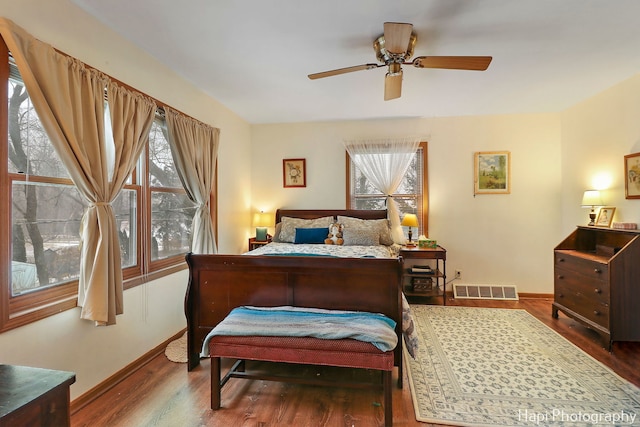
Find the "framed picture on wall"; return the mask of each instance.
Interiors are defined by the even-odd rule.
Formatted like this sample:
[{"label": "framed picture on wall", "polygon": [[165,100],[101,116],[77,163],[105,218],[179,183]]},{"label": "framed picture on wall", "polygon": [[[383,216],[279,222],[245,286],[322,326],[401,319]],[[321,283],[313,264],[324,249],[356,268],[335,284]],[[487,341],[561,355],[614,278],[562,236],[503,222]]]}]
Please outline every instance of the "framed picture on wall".
[{"label": "framed picture on wall", "polygon": [[606,207],[601,207],[598,213],[595,224],[598,227],[605,227],[609,228],[611,225],[616,208],[612,207],[604,206]]},{"label": "framed picture on wall", "polygon": [[493,151],[489,152],[476,152],[474,156],[474,194],[509,194],[511,187],[511,163],[509,151]]},{"label": "framed picture on wall", "polygon": [[625,180],[625,199],[640,199],[640,153],[635,153],[624,156]]},{"label": "framed picture on wall", "polygon": [[283,159],[283,185],[285,188],[292,187],[306,187],[306,159]]}]

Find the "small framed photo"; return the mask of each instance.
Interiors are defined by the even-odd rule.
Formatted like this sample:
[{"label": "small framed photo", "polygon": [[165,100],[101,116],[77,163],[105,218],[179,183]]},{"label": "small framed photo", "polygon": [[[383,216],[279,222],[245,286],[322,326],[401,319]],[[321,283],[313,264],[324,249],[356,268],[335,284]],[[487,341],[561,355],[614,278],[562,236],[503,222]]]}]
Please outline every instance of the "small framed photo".
[{"label": "small framed photo", "polygon": [[640,199],[640,153],[635,153],[624,156],[625,180],[625,199]]},{"label": "small framed photo", "polygon": [[283,185],[285,188],[292,187],[306,187],[306,159],[283,159]]},{"label": "small framed photo", "polygon": [[601,207],[599,211],[596,219],[595,226],[600,227],[605,227],[609,228],[611,226],[613,218],[616,208],[614,207],[610,207],[604,206],[606,207]]},{"label": "small framed photo", "polygon": [[509,194],[511,187],[511,169],[510,152],[506,151],[493,151],[491,152],[476,152],[474,156],[474,194]]}]

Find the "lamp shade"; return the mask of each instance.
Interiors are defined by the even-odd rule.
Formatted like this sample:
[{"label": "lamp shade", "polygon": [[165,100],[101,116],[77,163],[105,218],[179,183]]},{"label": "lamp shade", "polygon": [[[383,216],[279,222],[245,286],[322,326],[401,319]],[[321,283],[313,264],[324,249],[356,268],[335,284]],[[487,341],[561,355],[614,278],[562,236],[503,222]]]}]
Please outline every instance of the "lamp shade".
[{"label": "lamp shade", "polygon": [[254,214],[253,221],[253,226],[258,227],[270,227],[274,225],[274,218],[272,214],[267,212],[261,211],[259,212]]},{"label": "lamp shade", "polygon": [[586,190],[584,193],[581,205],[585,208],[591,208],[595,206],[603,206],[603,204],[599,190]]},{"label": "lamp shade", "polygon": [[405,214],[402,220],[401,225],[404,226],[414,227],[418,227],[418,219],[416,215],[414,214]]}]

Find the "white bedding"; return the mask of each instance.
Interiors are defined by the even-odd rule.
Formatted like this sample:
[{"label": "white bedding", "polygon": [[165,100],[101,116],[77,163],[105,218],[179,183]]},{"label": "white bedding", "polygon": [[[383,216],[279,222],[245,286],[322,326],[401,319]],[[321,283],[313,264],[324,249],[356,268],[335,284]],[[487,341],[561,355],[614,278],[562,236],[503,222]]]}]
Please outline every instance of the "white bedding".
[{"label": "white bedding", "polygon": [[306,255],[327,256],[353,258],[393,258],[398,256],[398,252],[399,246],[395,245],[389,246],[382,245],[370,246],[346,246],[340,245],[306,244],[279,243],[273,242],[245,253],[247,255]]}]

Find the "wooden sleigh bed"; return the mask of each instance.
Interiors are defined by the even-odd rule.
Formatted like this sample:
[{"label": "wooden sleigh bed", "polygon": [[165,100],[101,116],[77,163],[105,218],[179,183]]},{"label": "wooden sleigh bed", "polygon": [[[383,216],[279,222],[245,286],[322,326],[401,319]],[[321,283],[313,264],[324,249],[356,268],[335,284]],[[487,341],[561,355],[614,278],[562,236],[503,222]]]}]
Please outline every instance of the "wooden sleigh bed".
[{"label": "wooden sleigh bed", "polygon": [[[394,321],[398,345],[388,353],[393,365],[398,368],[398,385],[402,387],[402,296],[400,284],[402,269],[402,260],[397,257],[379,258],[349,258],[318,256],[284,255],[274,256],[245,254],[241,255],[200,255],[188,254],[187,259],[190,272],[185,304],[185,312],[187,319],[188,354],[188,369],[192,370],[198,365],[203,351],[203,343],[210,331],[226,318],[234,308],[243,306],[272,307],[288,306],[320,309],[353,311],[383,314]],[[276,215],[277,222],[286,217],[309,219],[340,215],[369,220],[386,219],[386,211],[322,210],[279,210]],[[228,377],[219,384],[220,368],[218,356],[227,357],[224,347],[232,348],[231,357],[237,353],[238,343],[245,341],[241,337],[235,341],[222,339],[217,355],[212,353],[212,408],[220,407],[220,389]],[[390,385],[391,372],[383,376],[385,393],[385,417],[391,422],[391,394]],[[321,353],[315,352],[308,363],[338,366],[351,366],[332,363],[336,356],[328,351],[324,361]],[[371,354],[365,355],[361,364],[352,366],[382,370]],[[304,359],[302,352],[293,351],[292,363],[298,363]],[[241,349],[239,355],[248,353]],[[279,356],[274,361],[284,361]]]}]

